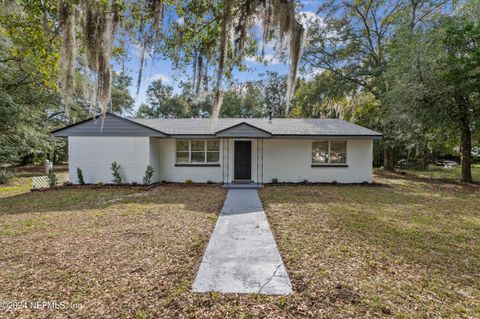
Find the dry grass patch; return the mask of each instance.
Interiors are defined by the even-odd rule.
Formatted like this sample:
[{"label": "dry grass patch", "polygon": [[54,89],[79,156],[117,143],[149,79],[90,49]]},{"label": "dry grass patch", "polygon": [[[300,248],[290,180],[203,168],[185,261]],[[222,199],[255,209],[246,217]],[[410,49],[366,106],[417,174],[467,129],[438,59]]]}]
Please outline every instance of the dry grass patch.
[{"label": "dry grass patch", "polygon": [[189,291],[192,281],[225,196],[225,191],[218,186],[193,187],[167,186],[144,192],[128,189],[66,189],[17,195],[0,199],[0,301],[65,301],[69,304],[80,304],[82,309],[44,310],[25,309],[6,313],[13,317],[35,317],[46,318],[72,316],[104,318],[131,317],[142,317],[155,314],[173,314],[168,305],[175,302],[177,296]]},{"label": "dry grass patch", "polygon": [[384,317],[407,318],[472,318],[480,316],[480,212],[479,187],[411,179],[400,176],[385,176],[378,179],[389,187],[343,186],[292,186],[266,187],[260,192],[266,211],[296,292],[288,296],[241,295],[212,293],[198,294],[190,291],[196,273],[225,197],[225,190],[217,186],[161,186],[149,191],[122,188],[108,189],[65,189],[8,196],[0,200],[0,300],[59,301],[82,305],[82,309],[44,310],[27,309],[6,314],[12,317],[62,318],[67,317],[108,318],[370,318]]},{"label": "dry grass patch", "polygon": [[267,187],[260,192],[270,222],[275,232],[278,245],[291,277],[296,293],[287,299],[288,303],[305,304],[304,300],[310,300],[313,316],[344,317],[447,318],[474,318],[480,316],[480,187],[424,182],[412,179],[379,177],[378,181],[391,187],[329,186]]}]

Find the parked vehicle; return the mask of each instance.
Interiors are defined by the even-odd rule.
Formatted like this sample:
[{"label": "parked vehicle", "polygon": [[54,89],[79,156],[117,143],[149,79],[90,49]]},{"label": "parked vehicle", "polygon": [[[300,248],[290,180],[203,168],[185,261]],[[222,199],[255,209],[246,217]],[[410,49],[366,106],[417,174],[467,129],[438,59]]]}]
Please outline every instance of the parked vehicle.
[{"label": "parked vehicle", "polygon": [[437,160],[435,163],[436,166],[441,166],[445,168],[451,168],[459,165],[456,161],[450,160]]}]

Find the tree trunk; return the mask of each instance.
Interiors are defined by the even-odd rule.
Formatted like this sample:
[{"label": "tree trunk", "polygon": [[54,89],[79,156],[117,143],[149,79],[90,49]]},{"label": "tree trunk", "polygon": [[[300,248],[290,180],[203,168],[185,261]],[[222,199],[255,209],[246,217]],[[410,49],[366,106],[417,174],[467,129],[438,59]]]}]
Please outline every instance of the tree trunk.
[{"label": "tree trunk", "polygon": [[385,146],[384,149],[384,170],[393,171],[394,169],[394,165],[393,150],[391,147],[387,146]]},{"label": "tree trunk", "polygon": [[472,182],[471,165],[471,153],[472,149],[471,138],[471,132],[469,124],[468,119],[460,118],[461,132],[461,167],[462,171],[461,182]]},{"label": "tree trunk", "polygon": [[467,102],[464,97],[457,97],[457,102],[459,109],[459,122],[461,133],[461,168],[462,172],[461,181],[464,182],[472,182],[471,165],[471,153],[472,149],[470,125],[469,121],[468,114]]},{"label": "tree trunk", "polygon": [[423,152],[422,165],[423,170],[428,168],[428,148],[426,143],[424,146]]}]

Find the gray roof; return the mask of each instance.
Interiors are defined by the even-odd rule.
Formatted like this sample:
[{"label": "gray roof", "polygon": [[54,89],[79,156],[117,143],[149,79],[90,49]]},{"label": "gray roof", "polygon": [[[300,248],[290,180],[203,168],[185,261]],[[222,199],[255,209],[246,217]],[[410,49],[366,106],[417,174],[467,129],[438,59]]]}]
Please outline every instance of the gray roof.
[{"label": "gray roof", "polygon": [[381,137],[382,134],[358,125],[345,121],[337,119],[294,119],[276,118],[271,120],[260,118],[221,118],[215,121],[207,118],[193,119],[147,119],[131,118],[130,120],[165,133],[169,135],[213,135],[217,132],[245,122],[250,125],[275,135],[310,135],[327,136],[331,135],[340,136],[364,136]]},{"label": "gray roof", "polygon": [[123,118],[108,112],[105,118],[98,117],[89,119],[52,131],[53,135],[58,137],[77,136],[154,136],[158,137],[179,136],[241,137],[312,136],[324,136],[381,138],[382,134],[346,121],[335,119],[274,119],[270,120],[261,118],[221,118],[214,120],[208,118],[172,119],[155,119]]}]

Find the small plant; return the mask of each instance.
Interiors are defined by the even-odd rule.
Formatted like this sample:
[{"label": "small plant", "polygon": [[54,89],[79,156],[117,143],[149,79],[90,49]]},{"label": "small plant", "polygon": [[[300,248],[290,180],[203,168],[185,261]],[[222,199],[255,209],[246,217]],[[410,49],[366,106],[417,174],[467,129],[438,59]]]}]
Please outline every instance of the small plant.
[{"label": "small plant", "polygon": [[282,297],[278,299],[277,304],[281,309],[285,309],[287,305],[287,302],[285,298],[283,297]]},{"label": "small plant", "polygon": [[12,173],[9,172],[5,169],[0,169],[0,185],[4,185],[9,183],[12,179],[14,177]]},{"label": "small plant", "polygon": [[122,179],[120,173],[120,165],[115,161],[111,163],[111,168],[113,179],[112,181],[116,184],[120,184],[122,183]]},{"label": "small plant", "polygon": [[85,185],[85,183],[82,170],[81,169],[77,167],[77,172],[78,180],[77,178],[78,184],[83,185]]},{"label": "small plant", "polygon": [[47,175],[48,179],[49,186],[52,187],[56,185],[58,181],[58,179],[55,174],[53,168],[50,168]]},{"label": "small plant", "polygon": [[148,165],[145,171],[145,174],[143,178],[143,184],[148,185],[151,183],[151,178],[152,178],[155,171],[153,167],[150,165]]},{"label": "small plant", "polygon": [[186,179],[188,180],[185,180],[185,184],[191,184],[194,182],[190,179]]}]

